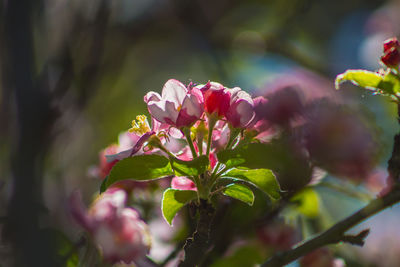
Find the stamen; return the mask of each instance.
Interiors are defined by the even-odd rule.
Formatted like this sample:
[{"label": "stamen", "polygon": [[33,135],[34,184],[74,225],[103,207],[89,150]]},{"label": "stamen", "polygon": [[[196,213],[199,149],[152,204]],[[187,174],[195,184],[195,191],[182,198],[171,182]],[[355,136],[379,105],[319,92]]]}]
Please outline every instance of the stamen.
[{"label": "stamen", "polygon": [[145,115],[138,115],[135,120],[132,121],[132,126],[129,130],[129,132],[139,134],[137,135],[142,135],[146,133],[151,131],[150,125],[149,124]]}]

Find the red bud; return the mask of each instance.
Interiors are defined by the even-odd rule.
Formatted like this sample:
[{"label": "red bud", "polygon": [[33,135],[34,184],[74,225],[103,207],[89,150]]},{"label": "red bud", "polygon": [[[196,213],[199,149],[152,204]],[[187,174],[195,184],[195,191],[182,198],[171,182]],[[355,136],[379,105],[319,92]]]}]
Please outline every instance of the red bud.
[{"label": "red bud", "polygon": [[385,53],[390,49],[394,47],[398,48],[400,45],[400,44],[396,37],[388,39],[384,42],[383,47],[384,45],[384,53]]},{"label": "red bud", "polygon": [[392,47],[388,49],[381,58],[381,60],[386,66],[391,67],[395,67],[399,65],[400,63],[400,53],[398,49],[398,47]]}]

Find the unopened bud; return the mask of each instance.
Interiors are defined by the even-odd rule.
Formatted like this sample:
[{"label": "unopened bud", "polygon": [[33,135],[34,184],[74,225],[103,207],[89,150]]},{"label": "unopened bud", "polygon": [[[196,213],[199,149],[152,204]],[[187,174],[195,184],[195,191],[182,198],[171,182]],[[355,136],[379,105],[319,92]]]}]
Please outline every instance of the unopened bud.
[{"label": "unopened bud", "polygon": [[383,47],[384,45],[384,54],[381,58],[382,63],[391,68],[396,67],[400,64],[400,53],[399,48],[400,50],[400,44],[397,38],[392,38],[385,41]]}]

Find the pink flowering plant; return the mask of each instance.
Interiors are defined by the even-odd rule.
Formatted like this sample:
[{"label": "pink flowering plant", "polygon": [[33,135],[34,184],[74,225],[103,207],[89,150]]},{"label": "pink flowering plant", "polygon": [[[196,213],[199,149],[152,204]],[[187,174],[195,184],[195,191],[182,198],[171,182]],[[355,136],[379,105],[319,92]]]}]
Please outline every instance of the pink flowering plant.
[{"label": "pink flowering plant", "polygon": [[[170,224],[178,211],[189,202],[194,202],[199,205],[201,201],[210,202],[215,195],[222,194],[242,201],[250,205],[254,203],[254,195],[248,184],[258,186],[274,199],[279,196],[279,187],[273,174],[264,164],[253,165],[250,154],[237,159],[236,151],[250,145],[250,149],[263,149],[264,145],[246,136],[251,131],[249,127],[255,116],[253,98],[239,87],[227,88],[218,83],[210,82],[204,85],[195,85],[191,83],[186,86],[179,81],[172,79],[166,82],[161,93],[153,92],[147,93],[144,98],[153,123],[152,130],[144,115],[139,116],[133,123],[129,133],[135,136],[137,141],[132,143],[132,147],[121,152],[105,156],[110,164],[114,164],[109,174],[102,184],[102,191],[116,183],[128,179],[139,181],[145,181],[173,177],[171,187],[164,191],[162,203],[162,210],[164,218]],[[185,144],[178,150],[173,152],[168,148],[173,139]],[[250,167],[258,169],[264,173],[262,179],[252,179],[254,170],[248,169],[238,169]]]},{"label": "pink flowering plant", "polygon": [[[378,196],[364,208],[300,245],[296,245],[301,239],[298,229],[288,222],[313,220],[319,216],[319,198],[316,188],[328,185],[343,190],[343,181],[354,187],[366,182],[374,171],[381,155],[376,132],[362,117],[338,103],[324,96],[311,98],[304,95],[295,87],[285,87],[254,98],[250,94],[238,87],[229,88],[219,83],[210,81],[204,84],[186,84],[171,78],[163,85],[161,93],[150,91],[143,97],[150,117],[139,115],[132,123],[132,127],[119,136],[119,142],[103,150],[100,155],[100,163],[94,173],[102,179],[100,194],[89,209],[85,208],[77,191],[72,195],[70,201],[71,213],[77,222],[88,232],[106,261],[113,263],[134,263],[138,266],[160,266],[146,257],[151,248],[151,236],[149,228],[140,214],[141,208],[129,207],[129,197],[132,191],[141,188],[145,191],[152,180],[163,190],[160,206],[163,219],[171,226],[181,220],[176,216],[185,206],[192,213],[195,227],[188,235],[176,264],[180,266],[210,266],[210,247],[219,245],[213,234],[214,220],[220,210],[226,208],[226,203],[243,203],[254,208],[255,231],[260,243],[267,248],[268,259],[259,260],[256,256],[251,263],[264,263],[260,266],[282,266],[303,257],[299,262],[300,266],[344,266],[344,261],[336,257],[323,246],[340,242],[362,245],[370,230],[364,230],[355,235],[346,234],[347,230],[374,214],[400,201],[399,180],[400,136],[395,136],[395,147],[389,163],[387,183],[377,191]],[[385,68],[375,72],[360,70],[349,70],[336,77],[336,89],[346,80],[375,93],[388,96],[400,106],[399,41],[390,38],[385,44],[381,61]],[[256,197],[261,199],[264,210],[257,213]],[[328,174],[334,176],[336,183],[325,181]],[[235,225],[236,221],[231,221],[229,225]],[[263,219],[256,218],[258,213]]]}]

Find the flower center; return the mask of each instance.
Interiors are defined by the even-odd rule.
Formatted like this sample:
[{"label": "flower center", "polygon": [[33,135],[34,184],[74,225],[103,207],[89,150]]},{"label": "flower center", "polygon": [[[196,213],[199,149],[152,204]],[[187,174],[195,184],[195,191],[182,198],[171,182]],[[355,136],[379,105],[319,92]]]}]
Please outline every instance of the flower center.
[{"label": "flower center", "polygon": [[132,121],[132,126],[129,130],[129,132],[139,134],[137,135],[142,135],[146,133],[151,131],[150,126],[145,115],[138,115],[135,120]]}]

